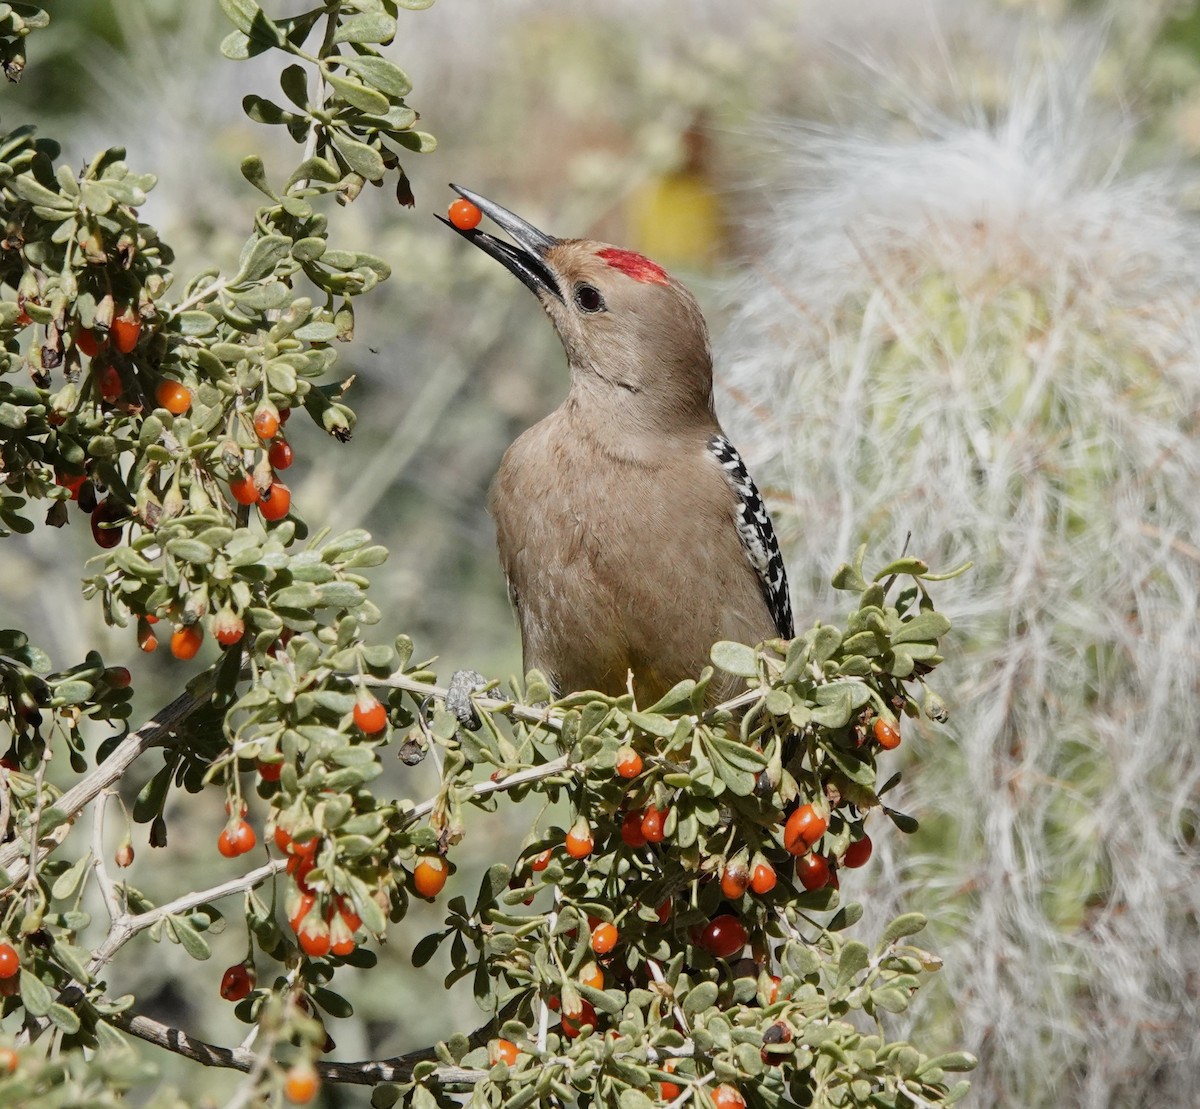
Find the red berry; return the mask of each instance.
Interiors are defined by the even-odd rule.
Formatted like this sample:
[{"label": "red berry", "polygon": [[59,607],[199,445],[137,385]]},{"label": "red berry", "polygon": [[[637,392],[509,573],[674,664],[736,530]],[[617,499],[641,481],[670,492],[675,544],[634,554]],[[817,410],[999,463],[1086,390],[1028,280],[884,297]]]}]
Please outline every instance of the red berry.
[{"label": "red berry", "polygon": [[260,498],[259,492],[250,473],[246,473],[233,478],[230,482],[230,489],[237,503],[245,505],[256,504]]},{"label": "red berry", "polygon": [[73,338],[75,347],[82,354],[90,358],[94,357],[99,351],[102,345],[101,341],[95,332],[88,329],[81,329],[75,332]]},{"label": "red berry", "polygon": [[747,940],[747,932],[741,921],[735,916],[728,914],[722,914],[710,921],[703,929],[698,940],[699,945],[715,957],[727,959],[741,951],[745,947]]},{"label": "red berry", "polygon": [[364,692],[359,697],[352,712],[355,725],[366,734],[376,734],[384,730],[387,725],[388,717],[387,709],[374,697]]},{"label": "red berry", "polygon": [[253,419],[254,429],[259,438],[265,441],[273,439],[279,430],[279,416],[273,405],[265,404],[257,409]]},{"label": "red berry", "polygon": [[124,530],[122,525],[128,517],[126,509],[110,497],[97,504],[91,514],[90,525],[94,540],[102,549],[110,549],[120,544]]},{"label": "red berry", "polygon": [[310,891],[301,889],[294,910],[289,918],[289,924],[294,933],[299,933],[315,903],[315,894]]},{"label": "red berry", "polygon": [[784,846],[793,855],[803,855],[823,835],[827,827],[827,820],[817,812],[813,805],[805,804],[796,809],[789,817],[784,827]]},{"label": "red berry", "polygon": [[112,667],[105,671],[105,678],[112,687],[121,689],[129,687],[132,680],[130,672],[126,667]]},{"label": "red berry", "polygon": [[[682,1090],[677,1083],[670,1081],[660,1081],[659,1086],[659,1096],[662,1101],[669,1102],[679,1097]],[[677,1064],[675,1059],[668,1059],[661,1069],[667,1073],[674,1073]]]},{"label": "red berry", "polygon": [[174,415],[180,415],[190,408],[192,401],[192,394],[186,387],[179,382],[169,379],[163,379],[156,388],[155,397],[157,404]]},{"label": "red berry", "polygon": [[588,1001],[584,1000],[581,1003],[581,1011],[576,1015],[571,1017],[564,1013],[561,1018],[561,1029],[568,1038],[576,1038],[580,1033],[585,1025],[591,1025],[594,1029],[597,1024],[595,1009]]},{"label": "red berry", "polygon": [[670,918],[672,907],[672,900],[669,896],[656,910],[656,915],[660,925],[665,925]]},{"label": "red berry", "polygon": [[876,740],[883,749],[890,750],[895,748],[901,743],[901,737],[897,726],[890,721],[881,716],[875,720],[873,727],[873,733]]},{"label": "red berry", "polygon": [[825,857],[811,852],[798,858],[796,862],[796,874],[804,888],[811,891],[821,889],[828,885],[832,874],[829,864]]},{"label": "red berry", "polygon": [[620,832],[622,840],[627,846],[635,849],[645,846],[647,840],[642,831],[643,814],[636,810],[630,810],[623,819]]},{"label": "red berry", "polygon": [[593,951],[602,955],[611,952],[617,944],[619,936],[616,926],[611,923],[605,922],[597,925],[592,931],[590,944]]},{"label": "red berry", "polygon": [[0,943],[0,979],[9,979],[16,975],[20,968],[20,958],[15,948],[10,943]]},{"label": "red berry", "polygon": [[20,1059],[16,1050],[10,1047],[0,1047],[0,1073],[11,1074],[15,1072],[18,1068]]},{"label": "red berry", "polygon": [[617,753],[616,771],[619,776],[626,779],[631,779],[637,777],[643,769],[643,761],[640,755],[631,747],[622,747]]},{"label": "red berry", "polygon": [[551,850],[547,849],[536,856],[530,865],[531,871],[538,872],[545,870],[549,864],[552,854]]},{"label": "red berry", "polygon": [[338,896],[336,900],[337,910],[351,932],[357,932],[362,924],[361,917],[355,912],[351,903],[344,896]]},{"label": "red berry", "polygon": [[424,898],[431,899],[437,896],[443,888],[449,874],[449,865],[444,858],[437,856],[431,856],[422,859],[413,870],[413,885],[417,893]]},{"label": "red berry", "polygon": [[135,855],[132,845],[127,841],[118,847],[114,857],[115,864],[121,868],[128,868],[134,860]]},{"label": "red berry", "polygon": [[142,320],[131,312],[127,312],[114,319],[110,328],[110,336],[114,344],[119,351],[127,354],[133,351],[139,340],[142,328]]},{"label": "red berry", "polygon": [[259,502],[259,509],[265,520],[274,521],[284,518],[290,510],[290,490],[280,482],[273,481],[266,493]]},{"label": "red berry", "polygon": [[762,895],[773,889],[778,881],[775,869],[769,862],[764,861],[757,864],[754,868],[750,883],[751,890],[756,894]]},{"label": "red berry", "polygon": [[868,835],[864,834],[861,838],[851,843],[847,848],[841,863],[848,868],[857,868],[863,866],[870,859],[874,845]]},{"label": "red berry", "polygon": [[641,831],[647,842],[652,843],[660,842],[665,838],[664,825],[670,809],[659,809],[652,805],[645,810],[641,824]]},{"label": "red berry", "polygon": [[478,226],[482,218],[482,213],[478,207],[470,201],[464,198],[459,198],[451,203],[448,210],[448,216],[451,223],[460,230],[471,230]]},{"label": "red berry", "polygon": [[172,635],[170,643],[171,652],[177,659],[186,660],[193,658],[197,654],[203,639],[203,630],[197,623],[189,626],[176,629]]},{"label": "red berry", "polygon": [[[281,776],[284,764],[282,761],[274,762],[267,762],[260,760],[256,760],[256,768],[262,780],[268,782],[272,782],[279,781]],[[279,828],[276,831],[276,837],[278,837]]]},{"label": "red berry", "polygon": [[218,850],[224,856],[230,858],[236,857],[246,853],[255,847],[257,840],[256,834],[250,824],[244,820],[239,820],[232,828],[226,827],[220,834],[218,841]]},{"label": "red berry", "polygon": [[71,500],[78,500],[81,487],[87,479],[87,474],[61,474],[56,474],[55,481],[58,485],[65,488],[70,492]]},{"label": "red berry", "polygon": [[121,397],[124,387],[119,373],[112,365],[101,368],[97,377],[97,385],[102,399],[107,402],[112,403]]},{"label": "red berry", "polygon": [[242,1000],[249,994],[255,983],[255,971],[243,963],[230,966],[226,969],[223,975],[220,986],[220,996],[228,1001],[235,1002]]},{"label": "red berry", "polygon": [[294,458],[293,450],[285,439],[277,438],[272,443],[268,453],[268,459],[273,469],[278,470],[283,470],[288,468],[292,465]]}]

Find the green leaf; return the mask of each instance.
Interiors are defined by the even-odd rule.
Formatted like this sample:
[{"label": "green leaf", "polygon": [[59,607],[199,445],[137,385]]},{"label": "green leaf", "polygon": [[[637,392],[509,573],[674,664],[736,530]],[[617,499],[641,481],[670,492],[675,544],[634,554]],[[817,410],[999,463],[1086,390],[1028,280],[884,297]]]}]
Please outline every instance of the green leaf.
[{"label": "green leaf", "polygon": [[146,784],[138,794],[133,807],[133,819],[139,823],[146,823],[160,812],[170,784],[174,769],[174,761],[168,761]]},{"label": "green leaf", "polygon": [[619,1109],[655,1109],[655,1103],[640,1090],[629,1086],[620,1095],[618,1101]]},{"label": "green leaf", "polygon": [[406,96],[412,89],[412,83],[406,74],[389,60],[374,54],[342,56],[336,59],[339,64],[357,73],[370,85],[391,97],[398,98]]},{"label": "green leaf", "polygon": [[383,160],[379,152],[366,144],[350,138],[340,131],[332,131],[331,136],[335,148],[352,171],[371,181],[383,179],[385,171]]},{"label": "green leaf", "polygon": [[92,861],[90,852],[86,852],[68,869],[58,876],[51,889],[51,895],[53,899],[68,900],[74,898],[86,875],[87,870]]},{"label": "green leaf", "polygon": [[903,832],[907,834],[915,833],[919,827],[919,823],[916,818],[884,806],[884,811],[896,826]]},{"label": "green leaf", "polygon": [[308,582],[301,582],[282,588],[271,595],[271,603],[273,607],[282,608],[308,610],[320,605],[321,599],[320,587]]},{"label": "green leaf", "polygon": [[25,1009],[32,1015],[37,1017],[46,1016],[55,999],[49,988],[34,974],[23,966],[20,970],[20,997]]},{"label": "green leaf", "polygon": [[921,576],[928,572],[928,567],[926,563],[919,559],[911,557],[903,557],[893,561],[877,571],[873,578],[874,581],[879,581],[886,577],[897,575],[904,575]]},{"label": "green leaf", "polygon": [[386,111],[389,105],[388,99],[383,93],[368,87],[358,80],[327,70],[325,75],[328,83],[342,100],[361,111],[371,114]]},{"label": "green leaf", "polygon": [[243,282],[260,280],[273,272],[277,264],[288,255],[291,244],[291,239],[275,234],[270,234],[260,237],[254,237],[248,240],[242,252],[239,271],[231,283],[235,285]]},{"label": "green leaf", "polygon": [[653,713],[630,710],[627,715],[630,721],[635,727],[654,736],[667,737],[673,734],[675,727],[675,721],[666,717]]},{"label": "green leaf", "polygon": [[374,43],[385,44],[391,41],[396,31],[396,21],[394,17],[379,13],[364,13],[345,19],[334,34],[334,43],[352,43],[365,44]]},{"label": "green leaf", "polygon": [[719,641],[714,643],[710,651],[710,658],[714,665],[723,671],[746,678],[753,678],[757,676],[758,669],[756,653],[752,647],[742,644],[729,641]]},{"label": "green leaf", "polygon": [[886,947],[903,937],[915,934],[924,929],[927,923],[927,919],[922,913],[912,912],[900,916],[893,920],[886,928],[881,938],[880,943],[881,948]]},{"label": "green leaf", "polygon": [[221,6],[226,15],[237,29],[254,43],[262,47],[282,47],[287,43],[283,32],[262,11],[258,4],[252,0],[220,0]]},{"label": "green leaf", "polygon": [[218,321],[216,317],[206,311],[198,310],[189,310],[181,313],[176,317],[180,326],[180,330],[183,335],[197,337],[210,334],[217,329]]},{"label": "green leaf", "polygon": [[489,867],[485,873],[481,882],[472,915],[478,917],[487,909],[495,905],[498,897],[507,889],[512,872],[506,864],[496,863]]},{"label": "green leaf", "polygon": [[252,155],[243,159],[240,165],[240,170],[244,178],[257,189],[273,200],[278,200],[277,196],[269,186],[263,160],[257,155]]},{"label": "green leaf", "polygon": [[867,947],[859,941],[849,941],[842,950],[839,958],[835,988],[840,991],[846,988],[856,976],[869,965],[869,953]]},{"label": "green leaf", "polygon": [[891,636],[892,644],[912,642],[936,641],[950,630],[951,624],[947,618],[935,611],[926,611],[920,613],[912,619],[905,622],[899,630]]},{"label": "green leaf", "polygon": [[875,1006],[891,1013],[902,1013],[908,1008],[909,998],[906,992],[896,988],[887,987],[872,991],[870,997]]},{"label": "green leaf", "polygon": [[708,1010],[716,1003],[719,993],[719,986],[714,982],[709,981],[700,983],[688,992],[683,1001],[682,1006],[684,1013],[688,1015],[694,1015]]},{"label": "green leaf", "polygon": [[435,136],[426,132],[405,130],[388,136],[396,143],[416,153],[424,154],[433,152],[438,145]]},{"label": "green leaf", "polygon": [[929,1059],[923,1064],[918,1072],[920,1074],[932,1069],[940,1069],[944,1071],[957,1072],[969,1071],[975,1069],[978,1064],[977,1058],[968,1052],[953,1052]]},{"label": "green leaf", "polygon": [[208,943],[198,930],[186,920],[179,916],[168,918],[170,926],[175,937],[190,957],[199,961],[208,959],[211,955],[211,949]]},{"label": "green leaf", "polygon": [[76,205],[74,199],[65,197],[60,193],[52,190],[41,184],[29,173],[24,173],[12,178],[7,184],[20,198],[38,206],[64,213],[73,211]]},{"label": "green leaf", "polygon": [[72,1035],[80,1031],[81,1023],[79,1018],[73,1011],[63,1004],[55,1002],[48,1007],[46,1015],[57,1028],[66,1033]]}]

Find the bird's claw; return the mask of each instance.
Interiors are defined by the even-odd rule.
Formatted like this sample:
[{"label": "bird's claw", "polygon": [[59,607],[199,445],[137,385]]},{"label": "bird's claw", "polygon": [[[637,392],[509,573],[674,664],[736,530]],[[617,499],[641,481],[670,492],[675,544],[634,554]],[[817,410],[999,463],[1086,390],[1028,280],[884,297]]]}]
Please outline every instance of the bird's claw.
[{"label": "bird's claw", "polygon": [[467,669],[455,671],[451,676],[445,699],[446,709],[453,714],[462,728],[476,732],[481,726],[481,721],[471,701],[471,695],[486,686],[486,679],[477,671]]}]

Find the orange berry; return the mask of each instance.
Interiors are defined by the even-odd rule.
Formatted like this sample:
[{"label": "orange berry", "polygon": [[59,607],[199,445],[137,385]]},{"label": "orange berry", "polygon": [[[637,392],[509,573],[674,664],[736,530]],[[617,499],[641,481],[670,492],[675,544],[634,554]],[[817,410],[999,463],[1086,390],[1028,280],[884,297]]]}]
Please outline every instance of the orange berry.
[{"label": "orange berry", "polygon": [[565,845],[568,855],[576,859],[583,859],[590,855],[594,846],[594,842],[589,824],[583,817],[579,817],[566,836]]},{"label": "orange berry", "polygon": [[743,896],[750,883],[750,874],[745,862],[735,857],[726,865],[721,878],[721,888],[723,896],[730,900],[736,900]]},{"label": "orange berry", "polygon": [[171,652],[177,659],[186,660],[193,658],[198,652],[203,640],[203,630],[197,623],[189,626],[178,628],[173,632],[170,643]]},{"label": "orange berry", "polygon": [[551,850],[547,849],[534,858],[530,865],[531,871],[538,872],[545,870],[549,864],[552,854]]},{"label": "orange berry", "polygon": [[329,921],[330,939],[330,953],[336,956],[344,957],[352,953],[357,945],[352,931],[343,916],[333,915]]},{"label": "orange berry", "polygon": [[376,734],[384,730],[387,725],[388,717],[387,709],[376,698],[364,692],[359,695],[354,707],[353,714],[354,723],[364,734]]},{"label": "orange berry", "polygon": [[[677,1083],[663,1080],[659,1084],[659,1095],[661,1100],[665,1102],[672,1101],[680,1096],[681,1088]],[[674,1073],[676,1066],[676,1059],[668,1059],[661,1069],[667,1073]]]},{"label": "orange berry", "polygon": [[244,620],[226,605],[215,617],[213,627],[214,636],[221,646],[230,646],[240,641],[244,634],[245,629]]},{"label": "orange berry", "polygon": [[354,910],[352,905],[346,897],[338,896],[336,900],[337,910],[351,932],[357,932],[362,924],[361,918]]},{"label": "orange berry", "polygon": [[143,618],[138,621],[137,632],[137,640],[139,648],[144,652],[149,653],[158,649],[158,642],[156,637],[148,622]]},{"label": "orange berry", "polygon": [[876,718],[873,727],[873,733],[876,740],[883,749],[890,750],[895,748],[901,743],[901,737],[897,725],[881,716]]},{"label": "orange berry", "polygon": [[821,889],[828,885],[831,877],[831,870],[827,860],[822,856],[815,853],[809,853],[798,858],[796,862],[796,874],[804,888],[809,891]]},{"label": "orange berry", "polygon": [[802,855],[823,835],[827,828],[827,820],[810,804],[805,804],[796,809],[789,817],[784,827],[784,846],[791,854]]},{"label": "orange berry", "polygon": [[581,968],[579,979],[581,984],[597,989],[602,989],[604,985],[604,979],[603,972],[595,961],[590,961]]},{"label": "orange berry", "polygon": [[864,834],[861,838],[851,843],[847,848],[842,859],[842,864],[848,868],[855,868],[862,867],[870,859],[873,849],[873,843],[869,836]]},{"label": "orange berry", "polygon": [[185,412],[190,408],[192,401],[192,395],[189,389],[179,382],[169,379],[163,379],[156,388],[155,395],[157,404],[174,415],[179,415]]},{"label": "orange berry", "polygon": [[310,957],[320,958],[330,953],[331,946],[330,930],[327,923],[314,914],[309,912],[301,922],[297,935],[300,948]]},{"label": "orange berry", "polygon": [[713,1103],[716,1109],[745,1109],[745,1100],[736,1087],[729,1084],[722,1084],[715,1089],[712,1094]]},{"label": "orange berry", "polygon": [[256,504],[261,497],[251,474],[247,472],[234,478],[230,482],[230,490],[236,502],[243,505]]},{"label": "orange berry", "polygon": [[288,1100],[294,1104],[307,1104],[315,1098],[320,1087],[320,1077],[311,1063],[301,1062],[295,1064],[289,1069],[285,1078],[284,1093]]},{"label": "orange berry", "polygon": [[756,894],[762,895],[773,889],[778,881],[775,869],[769,862],[764,861],[757,864],[754,868],[750,883],[751,890]]},{"label": "orange berry", "polygon": [[626,746],[619,749],[616,762],[616,771],[619,776],[626,779],[631,779],[637,777],[643,769],[643,761],[640,755],[631,747]]},{"label": "orange berry", "polygon": [[16,1050],[10,1047],[0,1047],[0,1073],[11,1074],[15,1072],[19,1064],[19,1056]]},{"label": "orange berry", "polygon": [[781,978],[776,975],[771,975],[770,978],[771,985],[768,991],[768,1004],[774,1004],[778,998],[779,988],[781,984]]},{"label": "orange berry", "polygon": [[305,890],[300,890],[295,909],[289,919],[289,924],[294,933],[299,933],[315,903],[315,894]]},{"label": "orange berry", "polygon": [[664,825],[670,809],[659,809],[652,805],[646,809],[641,822],[641,832],[648,843],[660,843],[665,838]]},{"label": "orange berry", "polygon": [[259,501],[259,510],[265,520],[276,521],[285,517],[290,510],[290,489],[279,482],[273,480],[266,493]]},{"label": "orange berry", "polygon": [[607,954],[615,948],[619,937],[618,930],[614,924],[605,922],[597,925],[592,931],[590,943],[592,950],[598,954]]},{"label": "orange berry", "polygon": [[253,422],[255,431],[259,438],[265,441],[273,439],[279,430],[279,416],[273,405],[265,404],[255,412]]},{"label": "orange berry", "polygon": [[413,870],[413,885],[417,893],[424,898],[431,899],[437,896],[443,888],[449,874],[449,865],[444,858],[437,856],[430,856],[422,859]]},{"label": "orange berry", "polygon": [[121,352],[127,354],[133,351],[139,340],[142,328],[142,320],[131,312],[127,312],[114,319],[110,328],[110,336],[117,349]]},{"label": "orange berry", "polygon": [[580,1034],[584,1026],[590,1025],[594,1028],[598,1025],[594,1007],[587,1001],[583,999],[580,1012],[574,1016],[569,1016],[564,1013],[561,1018],[561,1029],[568,1038],[575,1038]]},{"label": "orange berry", "polygon": [[220,985],[220,996],[227,1001],[236,1002],[242,1000],[249,994],[255,983],[255,971],[242,962],[231,966],[225,970]]},{"label": "orange berry", "polygon": [[128,841],[119,846],[115,854],[114,859],[117,866],[121,868],[128,868],[134,860],[135,855],[133,847]]},{"label": "orange berry", "polygon": [[499,1062],[503,1062],[510,1067],[514,1066],[519,1055],[519,1050],[516,1044],[506,1039],[498,1039],[492,1043],[489,1054],[493,1065]]},{"label": "orange berry", "polygon": [[8,979],[16,975],[20,968],[20,958],[15,948],[10,943],[0,943],[0,979]]},{"label": "orange berry", "polygon": [[451,203],[448,210],[448,218],[455,227],[461,230],[471,230],[478,226],[482,218],[482,212],[475,204],[464,198],[459,198]]},{"label": "orange berry", "polygon": [[272,443],[268,452],[268,459],[273,469],[282,470],[289,468],[294,460],[294,452],[286,440],[282,438],[277,438]]},{"label": "orange berry", "polygon": [[256,834],[250,824],[241,818],[232,828],[228,826],[222,830],[218,839],[218,849],[221,854],[229,859],[246,853],[255,847],[257,840]]}]

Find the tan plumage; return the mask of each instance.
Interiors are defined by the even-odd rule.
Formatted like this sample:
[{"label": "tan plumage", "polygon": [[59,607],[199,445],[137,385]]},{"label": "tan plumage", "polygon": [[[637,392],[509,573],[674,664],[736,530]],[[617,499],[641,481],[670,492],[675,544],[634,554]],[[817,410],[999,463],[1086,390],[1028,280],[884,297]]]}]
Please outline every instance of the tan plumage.
[{"label": "tan plumage", "polygon": [[[525,669],[542,669],[559,693],[585,689],[621,694],[631,678],[639,704],[646,705],[708,664],[711,645],[720,638],[752,643],[791,633],[771,607],[764,569],[753,564],[737,520],[746,502],[712,445],[721,432],[713,411],[711,356],[703,317],[688,290],[641,256],[587,240],[553,240],[484,199],[458,189],[509,232],[523,251],[475,231],[469,236],[524,280],[538,296],[563,341],[571,371],[570,391],[560,407],[519,437],[505,454],[489,496],[501,560],[520,625]],[[733,682],[716,682],[709,700],[733,693]],[[739,469],[759,508],[756,492],[743,469]]]}]

